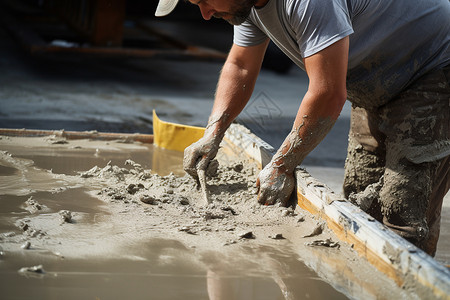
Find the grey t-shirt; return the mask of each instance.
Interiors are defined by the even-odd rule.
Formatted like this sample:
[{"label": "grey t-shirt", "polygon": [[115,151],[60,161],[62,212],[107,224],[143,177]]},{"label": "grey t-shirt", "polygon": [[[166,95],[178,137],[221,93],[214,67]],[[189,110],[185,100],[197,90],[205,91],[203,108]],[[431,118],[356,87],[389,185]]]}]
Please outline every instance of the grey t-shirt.
[{"label": "grey t-shirt", "polygon": [[446,0],[270,0],[265,6],[259,9],[254,8],[246,22],[234,28],[234,43],[241,46],[257,45],[269,38],[288,56],[299,66],[304,69],[302,59],[320,51],[346,36],[350,36],[350,43],[347,82],[348,97],[354,104],[370,109],[386,103],[413,81],[429,71],[450,64],[450,2]]}]

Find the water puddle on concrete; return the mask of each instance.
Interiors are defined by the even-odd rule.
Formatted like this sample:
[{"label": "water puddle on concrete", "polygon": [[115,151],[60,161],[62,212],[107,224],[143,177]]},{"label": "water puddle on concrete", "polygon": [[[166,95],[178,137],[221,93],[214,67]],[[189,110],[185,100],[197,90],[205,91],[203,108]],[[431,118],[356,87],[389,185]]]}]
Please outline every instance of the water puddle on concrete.
[{"label": "water puddle on concrete", "polygon": [[[160,239],[147,242],[145,246],[146,250],[141,260],[63,259],[58,260],[50,258],[39,260],[45,268],[45,274],[25,273],[16,272],[22,267],[37,262],[23,253],[17,253],[3,258],[0,276],[3,297],[7,295],[7,299],[189,299],[248,299],[348,299],[344,295],[338,292],[330,285],[320,279],[317,275],[298,260],[294,253],[282,253],[276,249],[265,248],[253,249],[248,252],[258,252],[257,257],[266,256],[265,262],[245,257],[241,249],[233,258],[233,266],[217,253],[197,255],[177,241]],[[263,267],[259,263],[264,263],[269,266]],[[271,267],[274,272],[267,272]]]},{"label": "water puddle on concrete", "polygon": [[[56,174],[76,175],[79,172],[87,170],[95,166],[99,166],[104,165],[109,162],[113,165],[123,165],[125,160],[130,159],[142,165],[143,168],[153,170],[162,176],[169,174],[171,172],[178,175],[183,175],[182,164],[182,156],[179,152],[158,148],[151,145],[138,145],[122,143],[74,141],[77,144],[66,147],[54,147],[58,145],[45,144],[39,139],[34,140],[40,144],[36,147],[23,145],[25,139],[18,139],[17,143],[2,145],[1,150],[14,153],[14,157],[28,159],[32,161],[35,167],[51,171]],[[0,176],[8,176],[18,173],[17,169],[13,167],[0,165]]]},{"label": "water puddle on concrete", "polygon": [[2,166],[0,164],[0,176],[9,176],[14,174],[18,171],[15,168]]},{"label": "water puddle on concrete", "polygon": [[[157,148],[149,145],[91,141],[71,141],[54,144],[43,138],[10,138],[2,137],[0,141],[0,292],[5,299],[246,299],[347,299],[347,295],[352,297],[366,295],[383,297],[394,289],[389,281],[385,291],[376,291],[371,282],[358,278],[359,269],[370,276],[374,271],[355,263],[356,258],[340,257],[339,250],[333,249],[316,250],[306,246],[303,239],[295,245],[295,238],[285,242],[267,238],[277,230],[282,230],[286,236],[301,236],[296,230],[311,231],[298,226],[293,212],[287,228],[283,221],[277,222],[281,213],[250,205],[249,220],[239,206],[239,199],[217,213],[214,206],[206,208],[187,205],[195,199],[177,198],[179,192],[194,188],[187,177],[174,181],[174,174],[182,177],[182,154]],[[142,169],[151,169],[172,191],[163,187],[165,195],[173,198],[158,198],[158,205],[144,204],[131,198],[136,192],[120,177],[105,177],[110,170],[117,170],[135,180],[142,180],[147,194],[156,188],[151,181],[154,175],[147,174]],[[238,235],[238,228],[252,228],[260,240],[255,242],[239,239],[229,240]],[[276,213],[274,219],[251,219],[251,214]],[[129,193],[121,198],[110,192],[114,186],[116,194],[121,185]],[[228,168],[234,175],[231,180],[241,173]],[[186,184],[186,188],[175,186],[177,182]],[[385,283],[384,278],[377,278],[378,282]],[[246,184],[235,185],[247,189]]]}]

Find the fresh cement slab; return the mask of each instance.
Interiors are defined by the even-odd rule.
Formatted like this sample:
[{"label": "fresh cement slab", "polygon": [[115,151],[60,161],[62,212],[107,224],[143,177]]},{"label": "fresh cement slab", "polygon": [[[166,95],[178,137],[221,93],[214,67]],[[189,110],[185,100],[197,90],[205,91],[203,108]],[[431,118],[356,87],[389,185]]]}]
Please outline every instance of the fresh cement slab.
[{"label": "fresh cement slab", "polygon": [[148,145],[118,141],[105,142],[81,140],[68,140],[52,137],[25,138],[1,137],[0,142],[1,150],[0,227],[0,271],[2,295],[7,295],[11,299],[29,298],[44,299],[51,297],[70,299],[89,298],[178,299],[277,299],[305,299],[386,298],[393,295],[403,298],[409,295],[359,257],[350,245],[340,242],[321,220],[297,208],[268,207],[257,204],[255,183],[257,170],[251,161],[242,161],[219,152],[219,169],[209,169],[207,181],[212,203],[207,205],[201,202],[201,192],[197,190],[195,181],[181,172],[181,155]]}]

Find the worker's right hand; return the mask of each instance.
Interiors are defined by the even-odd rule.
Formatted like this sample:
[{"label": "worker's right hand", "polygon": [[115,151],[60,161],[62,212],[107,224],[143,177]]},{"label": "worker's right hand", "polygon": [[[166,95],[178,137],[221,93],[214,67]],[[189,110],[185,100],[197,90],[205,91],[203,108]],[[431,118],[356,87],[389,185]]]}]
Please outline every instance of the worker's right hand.
[{"label": "worker's right hand", "polygon": [[210,161],[215,158],[219,149],[219,146],[223,136],[219,136],[212,134],[206,134],[202,138],[185,149],[184,153],[183,166],[184,170],[193,178],[198,181],[198,177],[197,170],[206,170]]}]

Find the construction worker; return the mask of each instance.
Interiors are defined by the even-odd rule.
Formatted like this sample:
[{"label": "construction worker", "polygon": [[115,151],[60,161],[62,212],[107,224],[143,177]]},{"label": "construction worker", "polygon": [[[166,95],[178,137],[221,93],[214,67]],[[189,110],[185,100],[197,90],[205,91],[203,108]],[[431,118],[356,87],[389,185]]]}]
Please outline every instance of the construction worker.
[{"label": "construction worker", "polygon": [[[259,188],[258,201],[263,204],[273,204],[279,201],[285,206],[294,188],[294,170],[311,150],[318,145],[334,125],[346,100],[352,103],[351,125],[347,158],[345,168],[344,193],[346,197],[393,230],[430,254],[434,256],[439,235],[442,201],[450,186],[450,2],[446,0],[230,0],[188,0],[198,6],[204,19],[208,20],[212,17],[222,18],[234,26],[234,40],[218,82],[215,100],[204,137],[185,150],[184,169],[196,178],[198,169],[204,169],[215,156],[225,132],[230,124],[244,108],[252,93],[270,39],[293,61],[306,72],[309,78],[308,89],[302,100],[291,131],[268,165],[260,172],[257,182]],[[170,13],[177,4],[177,0],[160,0],[155,15],[160,16]]]}]

